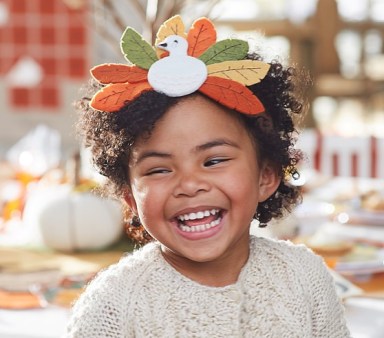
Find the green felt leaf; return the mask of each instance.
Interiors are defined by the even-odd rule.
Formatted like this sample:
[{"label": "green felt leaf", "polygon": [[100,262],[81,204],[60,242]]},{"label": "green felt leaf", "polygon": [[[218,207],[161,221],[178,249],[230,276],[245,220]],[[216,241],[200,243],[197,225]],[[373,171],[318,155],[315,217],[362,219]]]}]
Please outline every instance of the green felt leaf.
[{"label": "green felt leaf", "polygon": [[201,60],[207,65],[211,64],[218,63],[225,61],[237,60],[241,60],[245,58],[248,52],[249,48],[248,44],[246,41],[235,39],[226,39],[216,43],[203,53],[199,58]]},{"label": "green felt leaf", "polygon": [[158,60],[158,58],[154,49],[149,43],[144,40],[140,34],[133,29],[128,26],[121,37],[121,49],[126,59],[132,63],[144,69],[149,69],[152,64]]}]

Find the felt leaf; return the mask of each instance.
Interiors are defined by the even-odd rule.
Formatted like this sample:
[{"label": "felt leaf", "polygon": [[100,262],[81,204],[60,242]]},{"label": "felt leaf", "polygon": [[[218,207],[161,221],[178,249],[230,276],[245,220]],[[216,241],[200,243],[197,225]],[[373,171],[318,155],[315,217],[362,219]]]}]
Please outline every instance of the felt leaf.
[{"label": "felt leaf", "polygon": [[231,80],[213,76],[209,76],[202,86],[199,89],[199,91],[225,106],[243,113],[253,115],[258,114],[265,111],[263,104],[261,102],[248,88],[241,84]]},{"label": "felt leaf", "polygon": [[90,103],[91,107],[97,110],[109,112],[113,112],[117,111],[124,106],[125,102],[132,100],[145,91],[152,90],[152,88],[149,83],[146,81],[133,84],[128,83],[124,83],[110,84],[103,88],[94,95]]},{"label": "felt leaf", "polygon": [[[169,19],[164,22],[160,27],[156,35],[155,46],[165,40],[168,36],[173,35],[178,35],[184,37],[182,38],[187,38],[187,36],[185,32],[185,26],[180,15],[175,15]],[[158,58],[161,58],[165,56],[169,55],[169,53],[157,47],[156,51]]]},{"label": "felt leaf", "polygon": [[104,64],[93,67],[90,71],[92,76],[98,81],[103,84],[116,83],[123,83],[128,82],[132,83],[139,82],[147,80],[148,71],[134,65],[114,64]]},{"label": "felt leaf", "polygon": [[255,60],[240,60],[238,61],[227,61],[219,63],[212,64],[207,66],[208,71],[208,75],[220,77],[229,79],[240,83],[248,86],[260,82],[266,75],[270,67],[270,65],[264,62]]},{"label": "felt leaf", "polygon": [[154,49],[151,45],[142,38],[142,36],[133,29],[129,27],[127,27],[122,36],[121,41],[121,49],[126,59],[132,63],[144,69],[149,69],[152,64],[158,60],[158,58]]},{"label": "felt leaf", "polygon": [[216,41],[217,36],[215,28],[213,24],[209,19],[205,18],[200,18],[194,22],[191,28],[188,33],[187,39],[189,47],[187,54],[191,56],[198,57],[206,51],[209,47],[213,45]]},{"label": "felt leaf", "polygon": [[202,54],[199,58],[207,65],[226,61],[235,60],[240,60],[245,58],[248,52],[249,48],[248,44],[246,41],[235,39],[227,39],[218,42],[212,46]]}]

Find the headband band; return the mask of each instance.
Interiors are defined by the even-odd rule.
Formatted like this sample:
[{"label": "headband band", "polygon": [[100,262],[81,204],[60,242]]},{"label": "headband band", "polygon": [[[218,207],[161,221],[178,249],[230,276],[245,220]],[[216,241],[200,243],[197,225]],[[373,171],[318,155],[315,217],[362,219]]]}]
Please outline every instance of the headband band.
[{"label": "headband band", "polygon": [[101,64],[91,69],[91,75],[101,84],[106,85],[94,95],[90,103],[91,107],[97,110],[108,112],[115,112],[144,92],[153,90],[174,97],[184,96],[198,91],[227,107],[246,114],[256,114],[264,112],[264,107],[260,100],[246,87],[260,82],[266,75],[270,67],[266,62],[246,59],[249,49],[248,42],[237,39],[228,39],[216,42],[216,31],[212,22],[204,17],[196,20],[193,24],[188,33],[185,33],[185,27],[181,17],[177,15],[164,22],[157,33],[155,47],[146,42],[133,28],[127,27],[121,38],[121,49],[125,57],[131,64]]}]

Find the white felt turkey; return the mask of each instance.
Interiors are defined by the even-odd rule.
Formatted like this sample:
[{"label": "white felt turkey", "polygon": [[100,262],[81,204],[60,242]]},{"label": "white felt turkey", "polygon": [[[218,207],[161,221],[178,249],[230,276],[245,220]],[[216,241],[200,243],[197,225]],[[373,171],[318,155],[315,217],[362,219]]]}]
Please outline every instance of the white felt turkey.
[{"label": "white felt turkey", "polygon": [[149,70],[148,75],[148,81],[155,90],[163,93],[169,96],[183,96],[195,92],[203,84],[207,77],[207,68],[205,64],[197,58],[193,57],[187,55],[188,43],[183,37],[176,35],[172,35],[167,37],[164,41],[157,45],[157,47],[169,52],[169,56],[156,61]]}]

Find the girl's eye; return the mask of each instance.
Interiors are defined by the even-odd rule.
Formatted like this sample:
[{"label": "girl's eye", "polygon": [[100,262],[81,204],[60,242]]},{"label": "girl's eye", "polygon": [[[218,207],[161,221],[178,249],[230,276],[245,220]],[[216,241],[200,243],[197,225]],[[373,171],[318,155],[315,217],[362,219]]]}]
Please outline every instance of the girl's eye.
[{"label": "girl's eye", "polygon": [[214,166],[224,162],[229,161],[229,158],[214,158],[212,159],[211,159],[205,162],[204,165],[206,167]]},{"label": "girl's eye", "polygon": [[161,168],[156,168],[154,169],[148,170],[145,175],[145,176],[149,176],[159,174],[165,174],[170,172],[170,170],[169,169]]}]

